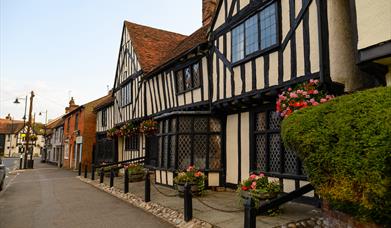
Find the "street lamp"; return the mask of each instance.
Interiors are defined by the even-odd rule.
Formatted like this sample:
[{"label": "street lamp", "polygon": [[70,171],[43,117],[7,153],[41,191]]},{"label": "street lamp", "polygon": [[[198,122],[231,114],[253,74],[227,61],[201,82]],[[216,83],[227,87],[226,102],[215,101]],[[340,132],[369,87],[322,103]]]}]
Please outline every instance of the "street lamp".
[{"label": "street lamp", "polygon": [[[27,154],[29,151],[29,146],[30,136],[32,116],[33,103],[34,93],[35,92],[31,91],[30,99],[29,116],[27,125],[26,142],[26,148],[24,156],[24,168],[28,167],[27,166]],[[24,120],[24,128],[26,124],[26,117],[27,101],[27,97],[26,95],[25,102],[25,114],[23,118]],[[30,158],[31,164],[31,168],[33,168],[33,163],[32,159],[33,155],[31,152]],[[20,104],[19,99],[24,99],[22,98],[15,98],[17,99],[13,102],[16,104]]]},{"label": "street lamp", "polygon": [[26,118],[27,102],[27,95],[25,98],[17,97],[13,103],[18,104],[20,104],[20,101],[18,100],[24,100],[25,102],[24,116],[23,117],[24,123],[24,127],[26,122]]}]

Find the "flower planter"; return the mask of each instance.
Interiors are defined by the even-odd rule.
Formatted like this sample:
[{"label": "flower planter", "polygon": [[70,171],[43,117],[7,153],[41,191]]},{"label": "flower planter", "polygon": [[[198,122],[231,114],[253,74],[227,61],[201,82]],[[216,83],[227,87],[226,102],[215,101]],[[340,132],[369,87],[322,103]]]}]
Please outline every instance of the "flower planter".
[{"label": "flower planter", "polygon": [[[191,185],[191,191],[193,195],[200,196],[202,192],[199,188],[199,186],[193,183],[189,183],[187,184]],[[183,197],[184,193],[185,187],[184,188],[185,183],[179,183],[177,184],[176,185],[176,189],[178,190],[179,194],[179,195]]]},{"label": "flower planter", "polygon": [[135,173],[133,174],[129,174],[129,182],[138,182],[143,181],[145,177],[145,173]]},{"label": "flower planter", "polygon": [[[256,198],[262,201],[263,200],[273,199],[277,197],[278,195],[279,194],[275,192],[269,193],[270,192],[266,192],[264,193],[260,193],[260,194],[256,196]],[[244,200],[245,199],[252,197],[249,191],[241,191],[241,196]]]}]

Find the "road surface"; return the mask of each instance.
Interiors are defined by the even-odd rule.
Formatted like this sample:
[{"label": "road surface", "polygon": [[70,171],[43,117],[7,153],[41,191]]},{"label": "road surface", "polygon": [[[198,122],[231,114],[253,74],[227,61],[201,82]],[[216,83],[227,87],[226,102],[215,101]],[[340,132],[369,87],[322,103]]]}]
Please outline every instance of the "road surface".
[{"label": "road surface", "polygon": [[0,192],[0,228],[15,228],[19,227],[28,228],[71,227],[95,227],[93,228],[106,227],[110,228],[119,227],[141,227],[145,228],[150,227],[173,227],[150,214],[149,214],[91,186],[82,182],[74,177],[78,174],[77,173],[37,162],[34,169],[26,170],[22,171],[19,175],[12,175],[9,185],[4,191]]}]

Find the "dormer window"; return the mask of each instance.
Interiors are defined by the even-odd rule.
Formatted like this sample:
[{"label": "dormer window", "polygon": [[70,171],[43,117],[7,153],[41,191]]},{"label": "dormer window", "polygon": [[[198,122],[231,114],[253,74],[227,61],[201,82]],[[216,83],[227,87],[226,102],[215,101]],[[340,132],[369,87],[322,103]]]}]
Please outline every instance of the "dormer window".
[{"label": "dormer window", "polygon": [[232,57],[231,59],[233,63],[237,62],[243,59],[252,54],[257,53],[261,53],[271,49],[277,45],[278,38],[277,28],[278,24],[277,17],[277,4],[274,2],[261,10],[261,11],[249,18],[245,21],[237,26],[231,31],[232,41],[231,47],[232,49]]},{"label": "dormer window", "polygon": [[201,77],[200,64],[201,63],[198,62],[191,64],[177,71],[176,70],[176,75],[177,93],[181,93],[189,91],[196,88],[200,87],[201,83]]}]

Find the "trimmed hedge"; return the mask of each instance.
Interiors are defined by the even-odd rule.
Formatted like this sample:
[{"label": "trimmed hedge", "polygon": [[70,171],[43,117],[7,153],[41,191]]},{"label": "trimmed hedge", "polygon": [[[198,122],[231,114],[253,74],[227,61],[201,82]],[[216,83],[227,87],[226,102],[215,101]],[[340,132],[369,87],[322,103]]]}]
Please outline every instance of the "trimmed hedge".
[{"label": "trimmed hedge", "polygon": [[391,87],[382,87],[359,92],[339,97],[321,105],[300,110],[284,120],[282,124],[282,136],[285,146],[297,151],[304,164],[307,173],[311,182],[315,187],[318,194],[329,202],[332,208],[349,214],[361,220],[374,222],[380,224],[391,224]]}]

